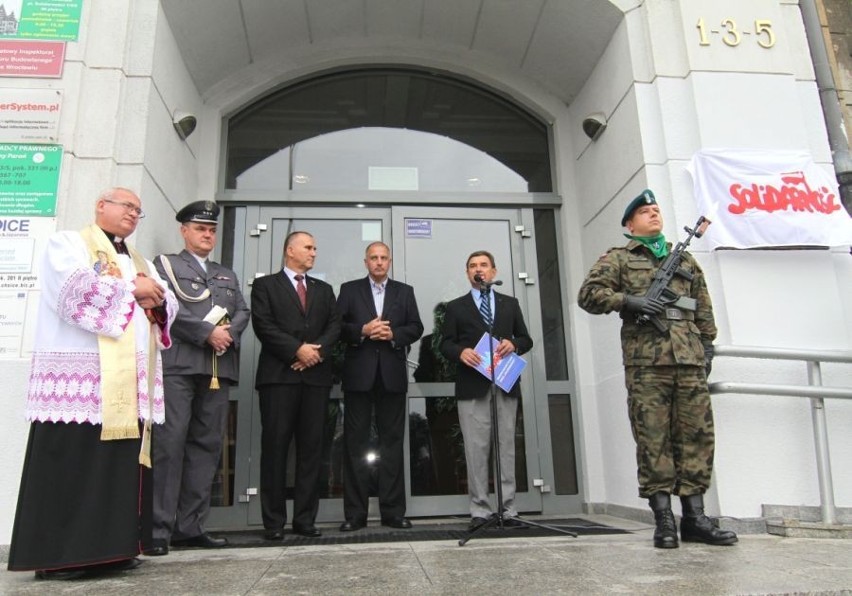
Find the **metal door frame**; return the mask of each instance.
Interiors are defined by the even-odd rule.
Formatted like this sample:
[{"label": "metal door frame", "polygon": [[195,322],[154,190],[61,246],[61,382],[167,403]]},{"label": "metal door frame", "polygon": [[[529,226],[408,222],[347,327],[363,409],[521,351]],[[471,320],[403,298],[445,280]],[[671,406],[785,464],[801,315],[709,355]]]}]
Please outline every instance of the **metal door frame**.
[{"label": "metal door frame", "polygon": [[[423,207],[393,206],[393,254],[396,262],[405,258],[405,219],[458,220],[474,222],[488,220],[509,222],[510,235],[509,242],[513,268],[507,272],[499,262],[498,269],[504,287],[511,282],[513,295],[518,299],[531,335],[540,338],[541,316],[531,305],[539,305],[534,283],[527,285],[521,276],[528,271],[536,272],[535,243],[521,233],[523,214],[530,208],[508,207],[484,209],[480,207]],[[539,448],[538,429],[547,427],[537,421],[539,413],[535,403],[535,387],[545,379],[536,382],[534,375],[543,372],[543,366],[530,366],[521,378],[528,491],[516,493],[516,505],[520,511],[542,511],[541,493],[534,486],[533,480],[541,476],[542,456],[550,457]],[[433,516],[454,514],[469,515],[468,495],[411,496],[410,465],[406,459],[407,512],[413,516]],[[407,399],[449,396],[454,394],[453,383],[423,383],[411,382]],[[446,264],[448,275],[464,276],[464,262]],[[525,357],[529,362],[543,358],[542,346],[537,344]]]},{"label": "metal door frame", "polygon": [[[266,255],[272,255],[282,247],[271,247],[271,217],[303,219],[382,219],[382,239],[391,246],[394,259],[393,277],[405,282],[404,268],[400,269],[405,257],[404,233],[406,217],[461,220],[509,220],[511,229],[510,244],[513,269],[510,276],[502,276],[504,284],[511,280],[532,337],[541,337],[542,317],[538,310],[540,302],[534,279],[537,265],[535,244],[523,230],[531,228],[533,210],[530,206],[487,208],[478,206],[458,207],[446,205],[427,207],[382,205],[373,208],[280,205],[265,204],[236,206],[233,267],[241,280],[243,291],[248,301],[251,283],[258,273],[268,274],[278,270],[278,263],[269,263],[268,267],[259,267]],[[231,390],[231,401],[238,401],[237,440],[235,458],[234,503],[229,507],[212,508],[208,524],[209,528],[234,529],[255,526],[260,523],[259,486],[260,420],[257,392],[253,389],[259,346],[250,325],[242,337],[240,384]],[[544,511],[544,505],[536,480],[552,467],[546,409],[547,382],[544,373],[543,347],[538,341],[528,356],[531,365],[522,377],[528,483],[529,491],[516,495],[520,511]],[[467,495],[425,496],[411,497],[410,452],[405,448],[406,495],[409,516],[468,514]],[[419,398],[437,395],[452,395],[452,383],[421,383],[411,382],[408,398]],[[339,521],[343,519],[342,498],[321,500],[317,521]],[[332,398],[340,399],[342,395],[339,385],[332,390]],[[544,403],[535,397],[538,391],[545,395]],[[534,272],[524,280],[518,275],[524,272]],[[378,510],[377,503],[371,503],[371,512]],[[407,423],[405,441],[408,446],[409,434]],[[249,440],[239,440],[247,431]],[[461,264],[457,274],[464,275]]]}]

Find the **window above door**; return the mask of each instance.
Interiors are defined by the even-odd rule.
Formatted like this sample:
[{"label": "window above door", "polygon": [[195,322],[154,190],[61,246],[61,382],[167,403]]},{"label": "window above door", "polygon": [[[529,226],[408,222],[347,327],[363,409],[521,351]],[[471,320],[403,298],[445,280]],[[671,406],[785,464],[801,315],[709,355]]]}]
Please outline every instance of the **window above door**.
[{"label": "window above door", "polygon": [[396,190],[472,192],[552,192],[549,127],[532,114],[495,93],[459,79],[424,71],[392,69],[364,69],[323,75],[285,88],[252,104],[230,118],[228,126],[226,189],[248,190]]}]

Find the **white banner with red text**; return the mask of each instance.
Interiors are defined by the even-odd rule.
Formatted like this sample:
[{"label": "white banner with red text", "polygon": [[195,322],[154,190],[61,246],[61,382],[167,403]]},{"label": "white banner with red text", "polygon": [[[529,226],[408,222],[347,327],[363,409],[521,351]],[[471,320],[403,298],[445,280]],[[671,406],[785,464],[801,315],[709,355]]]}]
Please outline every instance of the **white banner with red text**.
[{"label": "white banner with red text", "polygon": [[840,246],[852,244],[852,220],[841,203],[837,184],[830,173],[815,164],[807,152],[736,149],[704,149],[696,152],[687,168],[693,178],[695,196],[700,214],[713,221],[704,238],[714,247],[748,248],[786,246]]}]

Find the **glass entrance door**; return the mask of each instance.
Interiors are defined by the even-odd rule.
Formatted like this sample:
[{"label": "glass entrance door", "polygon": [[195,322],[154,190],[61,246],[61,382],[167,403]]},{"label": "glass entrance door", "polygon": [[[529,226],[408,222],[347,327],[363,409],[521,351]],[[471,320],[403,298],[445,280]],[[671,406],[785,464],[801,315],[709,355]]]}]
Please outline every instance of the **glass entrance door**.
[{"label": "glass entrance door", "polygon": [[[310,275],[332,284],[336,296],[343,282],[367,275],[362,261],[366,246],[375,241],[388,241],[390,234],[390,214],[388,209],[375,209],[287,208],[269,207],[260,209],[259,221],[267,222],[268,230],[262,233],[258,255],[259,272],[276,273],[283,265],[283,246],[286,236],[293,231],[306,231],[314,236],[317,248],[317,257]],[[326,440],[323,446],[323,471],[320,492],[321,497],[318,521],[338,521],[343,519],[342,490],[343,417],[342,394],[338,380],[333,388],[327,419]],[[253,432],[252,443],[256,446],[251,455],[255,470],[253,487],[259,491],[260,429],[259,409],[255,408],[257,434]],[[249,502],[249,525],[261,524],[260,498],[252,498]],[[295,449],[292,445],[289,451],[287,492],[295,485]],[[342,363],[342,348],[335,358],[337,371]],[[288,519],[292,519],[292,502],[288,500]]]},{"label": "glass entrance door", "polygon": [[[532,335],[537,336],[531,325],[525,287],[517,275],[525,271],[522,238],[515,230],[520,223],[520,209],[448,209],[393,207],[393,247],[395,276],[414,286],[425,331],[424,337],[411,350],[413,384],[409,391],[409,442],[408,513],[413,516],[459,514],[468,515],[467,474],[453,386],[455,363],[447,363],[435,348],[440,342],[440,325],[443,304],[471,290],[465,271],[467,256],[478,249],[492,252],[502,285],[494,289],[518,298]],[[541,511],[541,496],[537,490],[532,490],[530,479],[538,476],[539,466],[531,371],[536,368],[529,366],[522,378],[522,395],[515,440],[516,456],[517,507],[521,511]],[[524,357],[529,360],[535,351]]]},{"label": "glass entrance door", "polygon": [[[311,274],[332,284],[336,295],[342,282],[365,276],[364,251],[369,243],[379,239],[392,247],[392,278],[413,285],[427,336],[412,347],[409,357],[409,422],[406,434],[406,483],[408,516],[466,515],[468,511],[466,472],[452,382],[446,366],[439,364],[436,372],[432,344],[435,306],[468,292],[470,287],[464,272],[467,255],[482,248],[494,254],[503,293],[518,297],[533,338],[542,336],[534,327],[542,319],[536,312],[531,318],[522,275],[535,260],[534,249],[527,247],[517,230],[522,215],[519,209],[488,209],[253,207],[238,207],[236,245],[240,245],[241,231],[245,244],[241,250],[235,245],[234,268],[242,281],[248,301],[252,279],[281,270],[283,242],[287,234],[300,229],[314,235],[319,252]],[[232,427],[229,431],[232,500],[212,508],[208,528],[236,528],[261,525],[259,490],[260,421],[257,392],[253,389],[256,364],[260,349],[250,326],[243,337],[240,386],[232,395]],[[523,397],[516,434],[517,507],[522,511],[541,511],[542,501],[539,492],[532,487],[532,479],[539,476],[538,442],[533,390],[542,366],[528,366],[522,378]],[[324,453],[324,473],[318,522],[343,520],[341,463],[343,418],[342,393],[337,383],[332,392]],[[290,450],[288,486],[293,486],[295,448]],[[369,515],[377,515],[379,505],[372,498]],[[540,348],[536,348],[526,356],[527,360],[539,358]]]}]

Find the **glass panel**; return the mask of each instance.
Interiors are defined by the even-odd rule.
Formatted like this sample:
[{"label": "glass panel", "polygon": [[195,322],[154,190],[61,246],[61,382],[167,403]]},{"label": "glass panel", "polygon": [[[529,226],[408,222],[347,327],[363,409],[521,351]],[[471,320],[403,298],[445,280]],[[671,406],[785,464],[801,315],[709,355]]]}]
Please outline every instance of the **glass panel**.
[{"label": "glass panel", "polygon": [[[455,382],[458,363],[448,361],[441,353],[439,348],[441,340],[440,331],[446,310],[447,301],[442,301],[434,306],[430,329],[430,319],[421,317],[425,329],[429,332],[422,336],[419,342],[419,347],[416,352],[417,361],[413,374],[414,380],[421,383],[432,382]],[[414,352],[409,357],[409,361],[413,360]]]},{"label": "glass panel", "polygon": [[[343,403],[341,399],[331,399],[329,403],[324,440],[322,467],[320,475],[320,498],[343,498],[343,453],[344,449],[343,438]],[[293,460],[295,467],[295,446],[293,444],[287,458]],[[294,482],[288,474],[288,491],[293,490]]]},{"label": "glass panel", "polygon": [[[524,413],[523,400],[518,400],[518,413],[516,422],[515,439],[516,463],[515,461],[516,493],[521,493],[529,491],[527,476],[526,453],[524,427]],[[493,490],[494,485],[493,472],[493,465],[492,468],[492,476],[489,480]]]},{"label": "glass panel", "polygon": [[[433,341],[430,328],[434,327],[435,309],[443,308],[448,301],[470,291],[471,287],[465,273],[467,256],[476,250],[485,249],[493,254],[498,271],[498,278],[507,282],[498,289],[501,293],[513,295],[510,226],[509,220],[475,220],[429,219],[406,218],[404,223],[406,230],[417,228],[418,233],[405,234],[405,263],[395,263],[394,271],[405,271],[404,281],[414,287],[419,310],[427,335],[413,345],[408,359],[413,360],[424,355],[439,357],[438,351],[429,352],[422,344]],[[427,362],[427,368],[421,371],[415,370],[416,375],[429,376],[428,367],[435,365]],[[439,366],[446,366],[438,359]],[[449,373],[445,370],[441,374],[445,376]]]},{"label": "glass panel", "polygon": [[221,264],[229,268],[234,268],[234,255],[236,251],[235,240],[235,232],[237,208],[226,206],[223,210],[223,215],[222,220],[218,226],[218,235],[220,240],[221,254]]},{"label": "glass panel", "polygon": [[535,209],[534,214],[535,236],[543,334],[546,376],[548,380],[568,380],[568,372],[565,334],[556,229],[554,211],[549,209]]},{"label": "glass panel", "polygon": [[235,185],[227,188],[257,190],[273,190],[292,189],[291,180],[291,147],[286,147],[245,168],[237,177]]},{"label": "glass panel", "polygon": [[554,475],[555,493],[563,495],[577,495],[578,491],[573,425],[570,395],[564,394],[548,395],[548,401]]},{"label": "glass panel", "polygon": [[237,435],[237,413],[239,405],[237,401],[230,401],[226,422],[225,434],[222,451],[216,474],[213,481],[211,493],[211,507],[228,507],[233,504]]},{"label": "glass panel", "polygon": [[439,397],[437,398],[418,398],[409,400],[409,420],[411,491],[412,496],[439,495],[467,495],[467,478],[463,442],[458,420],[458,414],[455,397]]},{"label": "glass panel", "polygon": [[382,219],[369,217],[365,215],[363,219],[291,219],[277,218],[272,220],[272,254],[273,271],[278,271],[283,265],[283,243],[288,234],[296,230],[308,232],[314,237],[317,250],[317,255],[314,267],[309,274],[332,285],[336,296],[342,283],[350,280],[366,277],[367,273],[364,263],[364,257],[367,245],[375,241],[381,241],[384,232]]},{"label": "glass panel", "polygon": [[[500,96],[466,82],[436,73],[397,69],[362,69],[322,76],[285,88],[261,99],[230,118],[228,125],[226,188],[285,190],[312,183],[313,188],[362,190],[372,188],[389,188],[370,184],[370,167],[392,167],[413,168],[417,173],[389,172],[392,190],[416,180],[418,189],[482,192],[552,192],[548,125]],[[347,131],[346,135],[327,135],[338,131]]]},{"label": "glass panel", "polygon": [[[365,212],[363,218],[341,219],[318,219],[273,217],[271,225],[271,261],[273,270],[277,270],[282,264],[283,244],[287,234],[297,230],[309,232],[314,238],[317,248],[317,259],[310,275],[332,284],[336,295],[342,282],[367,276],[363,260],[366,248],[371,242],[382,239],[384,227],[381,217],[371,218]],[[320,498],[342,498],[343,476],[342,460],[343,454],[343,400],[331,398],[327,415],[320,486]],[[293,440],[288,450],[287,484],[288,498],[292,498],[295,475],[296,448]],[[340,381],[345,346],[340,342],[334,351],[335,383]]]},{"label": "glass panel", "polygon": [[[342,467],[343,447],[343,408],[342,400],[332,399],[329,403],[323,447],[323,452],[319,484],[319,498],[343,498],[343,471]],[[294,496],[296,457],[295,437],[291,442],[288,451],[286,491],[286,497],[291,500]]]},{"label": "glass panel", "polygon": [[[299,143],[293,150],[293,188],[297,190],[393,190],[430,191],[527,192],[527,182],[519,175],[489,155],[452,139],[430,133],[399,129],[377,128],[361,128],[330,133]],[[284,167],[282,151],[243,173],[238,180],[238,188],[258,188],[248,185],[248,181],[262,176],[255,176],[255,170],[270,160],[277,160]],[[259,179],[259,188],[274,188],[269,180]],[[273,176],[280,177],[285,170],[267,168]]]},{"label": "glass panel", "polygon": [[[462,433],[459,425],[456,401],[452,396],[432,398],[409,398],[409,436],[411,487],[411,496],[446,495],[467,495],[467,474]],[[523,405],[520,401],[515,434],[516,464],[516,492],[528,492],[523,415]],[[489,466],[489,488],[494,491],[493,456]]]}]

